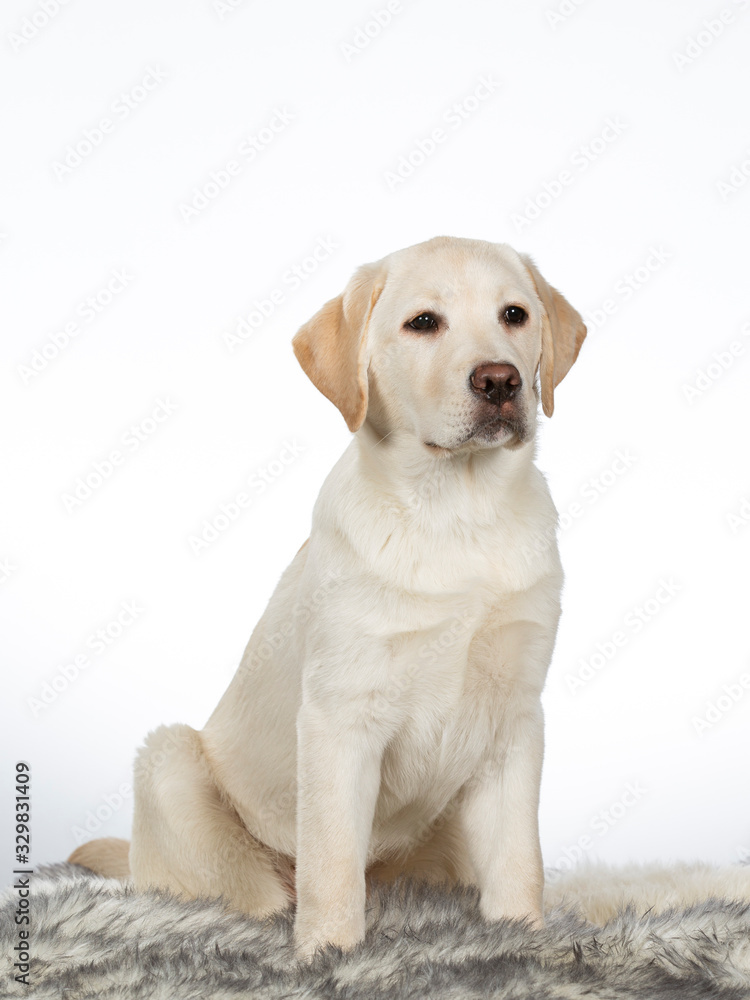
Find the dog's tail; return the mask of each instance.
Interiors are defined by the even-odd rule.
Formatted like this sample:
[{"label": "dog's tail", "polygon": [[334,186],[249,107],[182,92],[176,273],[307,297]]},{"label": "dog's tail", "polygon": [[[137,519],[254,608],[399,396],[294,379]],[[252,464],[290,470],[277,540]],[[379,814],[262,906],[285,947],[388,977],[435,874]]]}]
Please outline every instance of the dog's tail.
[{"label": "dog's tail", "polygon": [[80,845],[68,858],[69,863],[76,864],[86,868],[103,877],[125,880],[130,877],[129,854],[129,841],[117,838],[101,838]]}]

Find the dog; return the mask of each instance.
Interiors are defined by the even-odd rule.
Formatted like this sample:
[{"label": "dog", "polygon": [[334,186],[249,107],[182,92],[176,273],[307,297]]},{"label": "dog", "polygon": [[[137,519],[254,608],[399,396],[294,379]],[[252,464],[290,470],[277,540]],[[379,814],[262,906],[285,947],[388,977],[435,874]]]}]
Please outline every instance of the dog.
[{"label": "dog", "polygon": [[259,918],[295,904],[295,948],[302,959],[329,943],[348,951],[364,938],[366,893],[372,880],[404,876],[479,886],[481,912],[489,921],[512,918],[542,925],[544,879],[538,829],[538,806],[544,739],[540,699],[557,632],[563,576],[556,541],[557,516],[546,482],[533,462],[539,402],[548,418],[553,413],[555,389],[573,366],[587,333],[582,318],[528,258],[504,244],[440,236],[359,267],[342,294],[327,302],[293,337],[293,351],[309,379],[340,411],[354,437],[321,488],[313,510],[311,533],[278,583],[229,687],[201,733],[182,725],[161,727],[148,736],[135,764],[133,833],[127,860],[127,842],[93,842],[76,851],[70,860],[122,876],[129,871],[136,888],[162,887],[187,897],[221,896],[229,906]]}]

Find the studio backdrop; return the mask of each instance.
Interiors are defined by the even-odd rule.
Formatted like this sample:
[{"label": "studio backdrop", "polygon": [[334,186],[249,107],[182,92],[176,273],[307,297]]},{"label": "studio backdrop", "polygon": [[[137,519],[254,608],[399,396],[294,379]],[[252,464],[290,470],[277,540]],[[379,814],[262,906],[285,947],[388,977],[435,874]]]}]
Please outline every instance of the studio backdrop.
[{"label": "studio backdrop", "polygon": [[201,728],[227,685],[279,576],[307,536],[318,488],[351,437],[338,411],[306,380],[290,349],[293,333],[328,299],[340,292],[357,265],[439,234],[504,242],[532,255],[543,274],[585,316],[589,337],[542,427],[537,457],[560,513],[560,544],[566,576],[562,622],[544,697],[547,732],[540,829],[546,865],[562,869],[581,859],[739,861],[750,853],[747,771],[750,712],[750,466],[748,461],[750,156],[750,5],[746,1],[404,0],[279,4],[266,0],[8,0],[2,8],[2,200],[0,242],[2,281],[0,614],[3,687],[0,856],[6,875],[14,866],[13,779],[17,760],[31,767],[32,864],[62,860],[84,839],[130,835],[133,754],[151,728],[177,721]]}]

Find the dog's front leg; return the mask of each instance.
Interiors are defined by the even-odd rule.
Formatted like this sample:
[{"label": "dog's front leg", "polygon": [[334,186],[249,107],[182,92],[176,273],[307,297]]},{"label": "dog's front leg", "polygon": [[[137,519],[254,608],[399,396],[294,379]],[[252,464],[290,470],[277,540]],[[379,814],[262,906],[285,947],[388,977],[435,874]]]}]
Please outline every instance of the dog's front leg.
[{"label": "dog's front leg", "polygon": [[543,926],[542,902],[544,877],[538,829],[538,807],[543,751],[543,716],[539,703],[509,718],[502,743],[465,788],[461,806],[461,813],[470,856],[479,881],[481,913],[490,920],[527,918],[535,926]]},{"label": "dog's front leg", "polygon": [[299,957],[310,957],[317,947],[331,943],[348,950],[364,938],[365,927],[365,870],[374,814],[380,783],[380,766],[383,749],[382,742],[371,729],[365,716],[361,718],[347,706],[347,711],[303,703],[297,722],[298,746],[298,772],[295,945]]}]

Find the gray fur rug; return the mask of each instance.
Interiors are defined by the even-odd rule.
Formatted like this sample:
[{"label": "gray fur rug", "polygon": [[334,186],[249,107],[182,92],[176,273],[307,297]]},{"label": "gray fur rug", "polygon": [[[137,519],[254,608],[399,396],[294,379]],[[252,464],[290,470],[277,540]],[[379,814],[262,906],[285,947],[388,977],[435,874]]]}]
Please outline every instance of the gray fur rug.
[{"label": "gray fur rug", "polygon": [[560,910],[552,913],[544,931],[532,931],[517,923],[485,924],[478,912],[476,891],[464,889],[447,893],[416,882],[378,890],[369,901],[367,941],[349,955],[330,949],[305,968],[293,958],[291,912],[264,924],[230,912],[215,902],[181,902],[163,893],[140,894],[114,880],[103,880],[71,864],[43,868],[33,877],[30,897],[31,965],[30,987],[13,982],[13,947],[18,941],[14,915],[18,897],[9,889],[0,896],[3,969],[0,997],[16,997],[118,1000],[220,1000],[262,998],[270,1000],[402,1000],[473,1000],[499,998],[546,1000],[619,1000],[624,997],[645,1000],[709,998],[736,1000],[750,997],[750,905],[715,901],[657,916],[627,911],[600,929]]}]

